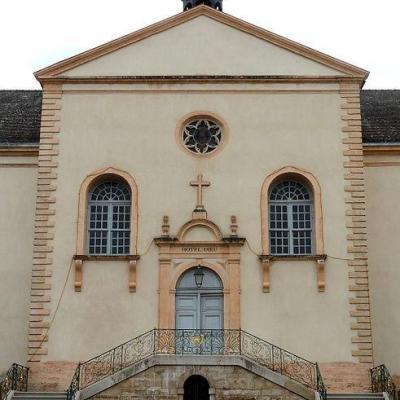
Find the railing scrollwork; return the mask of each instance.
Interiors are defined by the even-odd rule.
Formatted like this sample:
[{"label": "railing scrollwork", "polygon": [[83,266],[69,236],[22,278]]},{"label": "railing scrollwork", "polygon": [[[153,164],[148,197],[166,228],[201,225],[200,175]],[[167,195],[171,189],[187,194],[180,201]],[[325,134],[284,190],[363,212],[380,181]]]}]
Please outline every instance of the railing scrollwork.
[{"label": "railing scrollwork", "polygon": [[17,391],[27,391],[28,381],[28,377],[29,369],[21,365],[14,363],[4,375],[0,377],[0,400],[4,400],[7,396],[10,390]]},{"label": "railing scrollwork", "polygon": [[391,400],[397,400],[397,393],[396,386],[391,376],[389,371],[386,366],[383,364],[378,366],[371,369],[371,384],[373,393],[379,393],[386,392]]}]

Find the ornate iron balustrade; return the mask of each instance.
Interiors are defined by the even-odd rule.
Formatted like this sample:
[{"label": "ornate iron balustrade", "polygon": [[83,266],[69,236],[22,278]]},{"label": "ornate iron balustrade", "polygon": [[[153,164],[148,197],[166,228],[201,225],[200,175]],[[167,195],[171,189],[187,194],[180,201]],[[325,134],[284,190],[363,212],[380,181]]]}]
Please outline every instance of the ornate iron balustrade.
[{"label": "ornate iron balustrade", "polygon": [[387,392],[391,400],[396,400],[397,398],[396,386],[391,376],[389,371],[386,366],[383,364],[378,366],[371,369],[371,380],[372,392],[376,393]]},{"label": "ornate iron balustrade", "polygon": [[27,391],[28,381],[28,376],[29,370],[28,368],[15,363],[14,363],[4,375],[0,379],[0,400],[4,400],[7,396],[8,392],[12,390],[17,391]]},{"label": "ornate iron balustrade", "polygon": [[144,334],[83,363],[79,364],[75,372],[71,385],[68,390],[68,400],[73,399],[76,392],[97,382],[123,369],[154,355],[212,355],[225,356],[240,355],[246,357],[267,368],[319,392],[322,399],[326,399],[326,390],[317,364],[298,356],[242,330],[171,330],[155,329]]},{"label": "ornate iron balustrade", "polygon": [[316,364],[317,382],[317,387],[316,389],[320,396],[320,399],[325,400],[327,399],[327,391],[323,381],[322,375],[319,368],[318,364]]}]

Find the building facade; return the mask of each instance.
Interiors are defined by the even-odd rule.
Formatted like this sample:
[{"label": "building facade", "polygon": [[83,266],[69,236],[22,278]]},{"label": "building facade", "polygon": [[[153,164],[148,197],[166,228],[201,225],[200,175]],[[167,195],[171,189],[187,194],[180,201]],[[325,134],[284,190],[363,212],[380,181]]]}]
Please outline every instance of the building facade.
[{"label": "building facade", "polygon": [[[2,258],[0,368],[6,370],[13,361],[30,366],[30,388],[62,391],[69,386],[77,364],[150,331],[169,341],[168,362],[157,360],[126,378],[85,395],[118,398],[129,392],[135,398],[187,398],[184,381],[200,374],[210,383],[209,398],[270,398],[271,393],[282,398],[307,398],[308,394],[252,370],[225,361],[229,342],[239,334],[253,336],[252,347],[265,341],[318,364],[326,387],[330,392],[367,392],[371,390],[370,368],[384,362],[394,376],[400,375],[400,317],[398,311],[396,250],[400,217],[396,210],[400,168],[400,93],[395,91],[362,91],[368,72],[232,17],[209,5],[195,5],[178,15],[35,73],[43,92],[3,92],[0,131],[2,141],[0,173],[4,191],[0,205]],[[290,368],[279,373],[291,381]],[[205,358],[219,356],[218,364]],[[217,382],[229,387],[224,393]]]}]

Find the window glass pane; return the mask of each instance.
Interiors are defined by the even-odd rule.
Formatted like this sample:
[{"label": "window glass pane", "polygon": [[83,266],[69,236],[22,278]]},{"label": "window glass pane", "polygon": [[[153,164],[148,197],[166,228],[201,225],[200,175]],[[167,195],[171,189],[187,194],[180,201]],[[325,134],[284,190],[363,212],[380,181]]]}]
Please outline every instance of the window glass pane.
[{"label": "window glass pane", "polygon": [[311,246],[311,231],[294,231],[293,234],[293,250],[294,254],[303,255],[311,254],[312,251]]},{"label": "window glass pane", "polygon": [[107,231],[89,231],[89,254],[98,255],[103,255],[107,253]]},{"label": "window glass pane", "polygon": [[299,182],[291,181],[278,182],[272,189],[269,198],[269,218],[270,240],[270,248],[271,254],[282,255],[303,255],[312,254],[312,198],[308,188]]},{"label": "window glass pane", "polygon": [[271,245],[271,254],[276,254],[285,255],[289,254],[289,232],[281,231],[270,231]]},{"label": "window glass pane", "polygon": [[89,197],[90,199],[88,209],[88,250],[89,254],[98,255],[125,255],[130,253],[130,230],[131,208],[131,195],[130,188],[125,184],[121,182],[103,182],[95,187],[92,191]]},{"label": "window glass pane", "polygon": [[128,231],[112,231],[112,239],[111,254],[116,255],[118,255],[129,254],[130,240],[130,232]]}]

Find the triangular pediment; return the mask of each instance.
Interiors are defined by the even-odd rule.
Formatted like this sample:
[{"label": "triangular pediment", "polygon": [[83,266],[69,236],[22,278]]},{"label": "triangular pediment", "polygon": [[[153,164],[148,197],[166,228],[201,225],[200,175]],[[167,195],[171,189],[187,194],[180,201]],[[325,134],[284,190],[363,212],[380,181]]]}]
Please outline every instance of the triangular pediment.
[{"label": "triangular pediment", "polygon": [[131,34],[56,64],[37,72],[36,76],[39,80],[52,77],[75,78],[112,77],[216,76],[284,76],[331,77],[352,76],[365,79],[368,73],[364,70],[360,69],[257,27],[206,6],[200,6],[193,9]]}]

